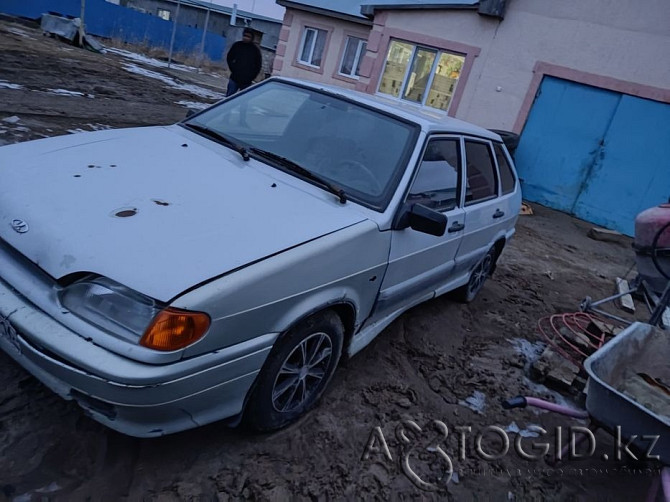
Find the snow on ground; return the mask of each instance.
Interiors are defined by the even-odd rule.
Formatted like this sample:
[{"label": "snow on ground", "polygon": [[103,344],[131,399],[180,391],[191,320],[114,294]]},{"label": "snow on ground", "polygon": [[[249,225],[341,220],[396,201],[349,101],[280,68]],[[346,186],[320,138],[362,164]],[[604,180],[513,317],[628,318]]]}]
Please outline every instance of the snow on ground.
[{"label": "snow on ground", "polygon": [[62,89],[50,89],[50,88],[45,91],[51,94],[70,96],[78,96],[82,97],[85,96],[89,98],[94,98],[95,96],[91,94],[85,94],[81,92]]},{"label": "snow on ground", "polygon": [[[159,68],[167,68],[169,64],[165,61],[159,60],[145,55],[117,48],[107,47],[106,50],[131,60],[151,66]],[[197,68],[192,66],[175,63],[173,62],[170,67],[179,70],[193,72],[197,72],[219,78],[223,78],[223,75],[216,73],[206,72],[202,72]]]},{"label": "snow on ground", "polygon": [[[125,50],[108,47],[106,51],[114,53],[131,60],[152,66],[162,68],[167,68],[169,63],[148,56]],[[197,71],[197,68],[190,66],[181,64],[177,64],[173,62],[170,67],[180,70],[187,71]]]},{"label": "snow on ground", "polygon": [[7,26],[9,27],[5,27],[5,30],[9,32],[20,36],[26,38],[32,39],[36,39],[33,37],[25,31],[19,28],[15,27]]},{"label": "snow on ground", "polygon": [[205,103],[192,101],[182,100],[175,103],[186,108],[197,110],[201,110],[206,108],[210,106],[212,104],[210,103]]},{"label": "snow on ground", "polygon": [[486,407],[486,396],[481,391],[475,390],[472,395],[463,401],[459,401],[459,405],[467,407],[481,415]]},{"label": "snow on ground", "polygon": [[0,89],[23,89],[23,86],[18,84],[13,84],[4,80],[0,80]]},{"label": "snow on ground", "polygon": [[540,428],[541,427],[535,424],[531,424],[528,428],[521,429],[514,421],[505,428],[505,432],[510,432],[519,435],[523,437],[539,437]]},{"label": "snow on ground", "polygon": [[89,123],[84,125],[90,129],[84,129],[80,128],[74,129],[68,129],[67,132],[71,134],[75,134],[79,133],[111,129],[112,128],[108,125],[98,123],[94,124]]},{"label": "snow on ground", "polygon": [[171,77],[138,66],[138,65],[131,63],[126,63],[122,66],[129,72],[156,79],[175,89],[182,90],[203,98],[219,100],[225,98],[224,94],[206,89],[197,85],[180,83]]}]

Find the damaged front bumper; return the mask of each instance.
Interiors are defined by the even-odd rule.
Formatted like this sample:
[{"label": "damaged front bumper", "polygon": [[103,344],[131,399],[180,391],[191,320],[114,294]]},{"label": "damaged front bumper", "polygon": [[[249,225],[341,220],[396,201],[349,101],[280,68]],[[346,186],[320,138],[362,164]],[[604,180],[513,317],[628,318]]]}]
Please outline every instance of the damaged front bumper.
[{"label": "damaged front bumper", "polygon": [[65,399],[74,400],[96,420],[113,429],[132,436],[147,437],[169,434],[239,414],[243,408],[245,397],[273,344],[277,334],[269,334],[214,352],[168,364],[154,365],[136,361],[111,352],[85,339],[57,321],[30,302],[4,280],[0,279],[0,347],[17,362],[51,389]]}]

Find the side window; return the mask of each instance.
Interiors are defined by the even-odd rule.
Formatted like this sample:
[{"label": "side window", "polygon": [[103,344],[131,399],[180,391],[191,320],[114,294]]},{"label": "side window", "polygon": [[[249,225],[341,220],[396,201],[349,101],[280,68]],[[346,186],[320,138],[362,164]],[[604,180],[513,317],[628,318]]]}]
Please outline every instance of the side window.
[{"label": "side window", "polygon": [[443,211],[455,208],[459,204],[460,168],[460,142],[456,139],[434,139],[428,143],[416,177],[408,196],[408,201],[422,204],[433,209]]},{"label": "side window", "polygon": [[505,154],[502,147],[496,144],[494,148],[495,153],[499,168],[503,195],[508,194],[514,191],[515,183],[515,176]]},{"label": "side window", "polygon": [[497,193],[497,179],[493,159],[488,144],[475,141],[465,140],[466,167],[467,177],[465,204],[469,205],[496,197]]}]

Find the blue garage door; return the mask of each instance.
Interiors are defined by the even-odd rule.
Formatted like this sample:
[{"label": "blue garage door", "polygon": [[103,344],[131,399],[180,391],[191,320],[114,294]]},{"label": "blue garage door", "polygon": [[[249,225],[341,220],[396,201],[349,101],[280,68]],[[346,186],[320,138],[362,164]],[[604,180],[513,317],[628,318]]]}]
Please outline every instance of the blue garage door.
[{"label": "blue garage door", "polygon": [[544,77],[521,137],[516,156],[516,162],[526,199],[573,214],[588,221],[632,235],[635,215],[646,208],[667,201],[670,197],[670,105],[550,77]]}]

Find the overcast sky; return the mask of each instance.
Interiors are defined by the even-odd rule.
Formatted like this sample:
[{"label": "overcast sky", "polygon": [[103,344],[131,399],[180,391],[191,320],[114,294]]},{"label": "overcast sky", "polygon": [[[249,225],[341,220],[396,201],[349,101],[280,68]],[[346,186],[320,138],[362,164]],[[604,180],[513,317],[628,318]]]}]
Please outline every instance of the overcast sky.
[{"label": "overcast sky", "polygon": [[275,0],[210,0],[215,4],[232,7],[235,2],[238,7],[238,9],[270,17],[276,18],[281,20],[283,17],[285,9],[282,7],[276,4]]}]

